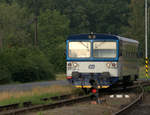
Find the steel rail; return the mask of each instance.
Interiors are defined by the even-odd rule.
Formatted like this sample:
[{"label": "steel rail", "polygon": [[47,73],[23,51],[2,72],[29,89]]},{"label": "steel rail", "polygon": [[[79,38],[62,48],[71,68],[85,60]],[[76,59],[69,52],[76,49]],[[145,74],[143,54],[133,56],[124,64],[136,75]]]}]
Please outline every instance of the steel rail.
[{"label": "steel rail", "polygon": [[[33,106],[32,102],[30,101],[25,101],[27,102],[17,103],[12,104],[1,106],[0,107],[0,112],[7,111],[5,110],[9,111],[7,110],[17,109],[20,107],[18,106],[22,104],[23,107],[28,107]],[[44,101],[49,101],[50,100],[55,101],[59,101],[63,100],[68,99],[74,96],[79,96],[74,94],[66,94],[64,95],[57,96],[51,97],[42,98],[39,100]],[[80,96],[84,96],[80,94],[79,95]]]},{"label": "steel rail", "polygon": [[35,111],[39,110],[38,111],[42,110],[53,109],[59,107],[70,105],[81,102],[83,102],[87,101],[91,99],[91,95],[86,95],[88,96],[81,96],[77,98],[73,99],[69,99],[63,100],[62,101],[51,104],[40,105],[36,105],[31,107],[22,108],[20,109],[12,110],[4,112],[1,112],[0,115],[18,115],[23,114],[27,112]]},{"label": "steel rail", "polygon": [[[18,109],[16,109],[8,111],[0,112],[0,115],[18,115],[22,114],[21,115],[28,112],[37,111],[38,109],[38,111],[42,110],[53,109],[59,107],[70,105],[72,105],[78,103],[85,102],[91,100],[91,99],[93,95],[91,94],[83,96],[81,96],[77,97],[73,99],[71,99],[61,100],[61,101],[50,104],[35,105],[29,106],[31,107],[26,107]],[[109,94],[112,94],[112,92],[108,92],[100,95],[102,97]]]},{"label": "steel rail", "polygon": [[[126,115],[128,111],[131,111],[129,110],[133,107],[138,103],[140,103],[143,99],[144,95],[144,91],[143,86],[147,86],[148,84],[146,84],[141,86],[140,84],[141,91],[142,90],[140,94],[136,99],[126,106],[117,112],[113,114],[115,115]],[[150,85],[150,82],[149,84]]]},{"label": "steel rail", "polygon": [[[41,110],[52,109],[59,107],[65,106],[66,105],[70,105],[84,101],[87,101],[91,99],[91,95],[81,96],[73,99],[65,99],[67,98],[71,97],[70,94],[69,95],[59,96],[48,98],[44,98],[41,100],[46,101],[50,100],[48,99],[60,100],[58,101],[60,102],[57,102],[52,104],[36,105],[32,105],[32,101],[31,103],[29,102],[25,102],[23,103],[24,107],[25,108],[22,108],[18,109],[19,105],[20,104],[12,104],[12,107],[11,105],[1,106],[0,107],[0,115],[15,115],[27,112],[35,111],[39,110],[37,111]],[[150,85],[150,83],[148,82],[141,82],[140,83],[144,85],[142,86],[146,86]],[[134,86],[131,86],[126,89],[130,88],[129,89],[137,88],[139,86],[135,84]],[[112,93],[108,92],[107,95]],[[8,111],[2,111],[3,109],[6,110]],[[61,100],[58,99],[62,99],[61,98],[66,100]],[[100,95],[102,98],[102,94]],[[103,96],[106,95],[106,93],[105,95],[104,93]],[[113,93],[115,93],[114,91]],[[117,115],[117,113],[115,114]]]}]

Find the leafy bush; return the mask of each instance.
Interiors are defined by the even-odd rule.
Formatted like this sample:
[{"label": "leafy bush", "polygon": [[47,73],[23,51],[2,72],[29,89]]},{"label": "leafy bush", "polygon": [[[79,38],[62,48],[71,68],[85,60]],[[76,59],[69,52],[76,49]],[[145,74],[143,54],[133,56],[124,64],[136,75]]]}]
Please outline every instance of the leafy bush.
[{"label": "leafy bush", "polygon": [[4,66],[5,67],[0,67],[0,84],[10,83],[11,81],[11,75],[8,69]]},{"label": "leafy bush", "polygon": [[50,80],[55,79],[54,73],[53,72],[53,68],[52,64],[50,64],[47,58],[40,50],[31,48],[13,48],[9,49],[5,49],[5,50],[1,52],[0,57],[0,67],[4,67],[3,69],[6,71],[4,71],[0,68],[0,71],[3,71],[1,74],[2,77],[3,75],[3,79],[8,79],[13,81],[26,82],[36,81],[45,80]]},{"label": "leafy bush", "polygon": [[50,63],[52,63],[54,68],[57,73],[65,73],[66,62],[65,53],[66,52],[65,47],[65,43],[61,43],[63,44],[57,45],[58,46],[53,49],[53,50],[49,48],[45,50],[44,51],[45,54],[48,58]]}]

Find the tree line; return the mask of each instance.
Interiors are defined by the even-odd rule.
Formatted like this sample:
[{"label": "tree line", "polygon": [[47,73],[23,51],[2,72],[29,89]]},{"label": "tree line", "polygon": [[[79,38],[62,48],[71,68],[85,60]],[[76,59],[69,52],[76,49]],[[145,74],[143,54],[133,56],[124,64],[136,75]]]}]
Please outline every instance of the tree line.
[{"label": "tree line", "polygon": [[[144,34],[145,30],[144,15],[144,1],[140,0],[75,0],[1,0],[0,3],[0,79],[1,83],[13,82],[27,82],[31,81],[44,80],[55,79],[55,73],[65,72],[65,41],[68,35],[73,34],[88,33],[92,32],[96,33],[100,33],[113,34],[128,37],[140,41],[140,50],[144,57]],[[36,24],[37,20],[37,36],[35,39]],[[150,43],[150,39],[148,42]]]}]

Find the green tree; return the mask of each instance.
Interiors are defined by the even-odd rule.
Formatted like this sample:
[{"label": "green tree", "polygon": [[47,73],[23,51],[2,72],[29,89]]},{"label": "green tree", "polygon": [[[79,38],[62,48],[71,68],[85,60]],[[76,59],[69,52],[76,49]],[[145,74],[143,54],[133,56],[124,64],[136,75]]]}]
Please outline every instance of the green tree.
[{"label": "green tree", "polygon": [[5,3],[1,3],[3,4],[0,4],[0,43],[1,47],[5,47],[20,46],[26,46],[31,43],[30,34],[27,29],[28,29],[27,26],[31,16],[26,13],[26,9],[22,8],[17,4],[16,3],[12,3],[11,5]]},{"label": "green tree", "polygon": [[[54,66],[55,70],[57,67],[57,70],[62,71],[59,69],[63,67],[61,67],[62,64],[64,67],[65,61],[64,53],[65,51],[65,42],[67,35],[68,37],[69,31],[69,25],[70,21],[69,20],[65,15],[61,15],[58,11],[54,10],[46,10],[45,12],[41,12],[39,18],[39,22],[38,27],[39,27],[38,31],[39,35],[38,34],[39,40],[39,45],[40,49],[42,49],[48,57],[50,61]],[[63,61],[63,64],[62,63]]]},{"label": "green tree", "polygon": [[145,17],[144,8],[144,1],[138,0],[131,0],[131,3],[129,7],[130,9],[130,16],[129,21],[128,19],[129,24],[128,26],[124,28],[124,30],[123,34],[128,37],[139,41],[140,45],[140,48],[141,52],[144,52],[145,47],[144,49],[145,44],[144,40],[145,32],[145,26],[144,15]]},{"label": "green tree", "polygon": [[90,21],[90,30],[99,33],[103,33],[120,34],[121,32],[121,27],[127,25],[128,23],[128,12],[129,14],[128,8],[128,4],[129,4],[127,0],[117,1],[119,0],[93,0],[89,0],[87,3],[87,13]]}]

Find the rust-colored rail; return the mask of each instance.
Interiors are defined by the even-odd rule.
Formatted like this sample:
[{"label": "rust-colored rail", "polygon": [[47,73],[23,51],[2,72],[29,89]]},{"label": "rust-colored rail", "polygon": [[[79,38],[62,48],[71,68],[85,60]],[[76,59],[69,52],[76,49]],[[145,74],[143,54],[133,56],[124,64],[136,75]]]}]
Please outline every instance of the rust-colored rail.
[{"label": "rust-colored rail", "polygon": [[91,96],[89,95],[85,96],[81,96],[73,99],[69,99],[63,100],[62,101],[51,104],[39,105],[37,105],[30,107],[23,108],[9,111],[5,112],[1,112],[0,115],[23,115],[21,114],[29,112],[33,111],[37,111],[38,109],[38,111],[42,110],[53,109],[59,107],[70,105],[81,102],[87,101],[91,99]]},{"label": "rust-colored rail", "polygon": [[144,92],[143,86],[147,86],[150,85],[150,83],[144,83],[142,86],[140,83],[141,92],[138,97],[129,104],[114,114],[115,115],[127,115],[127,114],[132,108],[133,107],[137,104],[141,102],[143,100]]},{"label": "rust-colored rail", "polygon": [[[70,105],[81,102],[90,100],[91,99],[91,95],[83,96],[78,97],[73,99],[67,99],[74,95],[69,94],[69,95],[58,96],[54,97],[46,98],[41,99],[41,100],[46,101],[51,100],[49,99],[57,101],[59,100],[60,101],[52,104],[38,105],[32,105],[32,102],[28,101],[29,102],[25,102],[22,104],[24,108],[20,108],[19,110],[19,103],[13,104],[12,105],[0,106],[0,115],[17,115],[17,114],[19,115],[26,112],[36,111],[51,109],[64,106],[65,105]],[[130,107],[130,105],[128,105],[128,106],[124,108],[118,112],[114,113],[117,115],[118,115],[122,112],[128,110],[126,109]],[[142,93],[133,103],[137,103],[138,101],[138,100],[142,99],[143,95]],[[143,82],[141,83],[143,86],[147,86],[150,85],[150,83],[148,82]],[[130,88],[128,89],[133,89],[138,87],[137,82],[136,85],[128,87]],[[107,95],[111,93],[110,92],[106,94],[103,95]],[[130,104],[133,105],[135,104]],[[115,93],[114,91],[113,93]]]},{"label": "rust-colored rail", "polygon": [[[22,104],[23,107],[28,107],[33,106],[32,102],[30,101],[26,101],[28,102],[18,103],[10,104],[8,105],[0,106],[0,113],[4,111],[6,111],[14,109],[18,109],[20,107],[18,106]],[[42,98],[39,100],[45,101],[49,101],[50,100],[54,101],[58,101],[71,98],[71,97],[75,95],[72,94],[67,94],[63,95],[57,96],[52,97]]]}]

